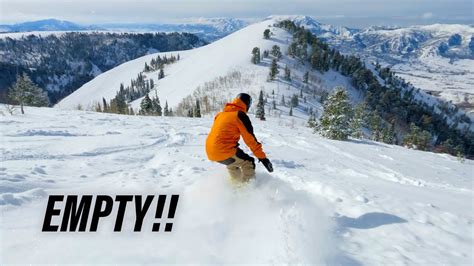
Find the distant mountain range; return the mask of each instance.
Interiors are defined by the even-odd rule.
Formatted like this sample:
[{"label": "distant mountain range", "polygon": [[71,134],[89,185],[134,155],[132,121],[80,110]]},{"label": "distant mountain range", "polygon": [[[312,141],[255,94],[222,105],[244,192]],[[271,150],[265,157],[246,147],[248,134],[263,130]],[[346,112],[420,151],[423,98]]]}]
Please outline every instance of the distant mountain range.
[{"label": "distant mountain range", "polygon": [[[324,24],[309,16],[272,16],[276,17],[286,17],[293,20],[298,25],[302,25],[340,51],[347,54],[355,54],[369,61],[377,61],[381,64],[390,66],[398,74],[416,86],[474,112],[474,29],[473,25],[447,24],[439,24],[403,27],[371,27],[360,29]],[[196,35],[207,42],[212,42],[230,34],[248,25],[245,20],[230,18],[204,18],[178,24],[164,23],[139,23],[127,24],[123,23],[107,24],[81,25],[71,22],[52,19],[9,25],[0,25],[0,31],[9,32],[42,31],[89,31],[93,30],[123,32],[188,32]]]},{"label": "distant mountain range", "polygon": [[94,26],[86,26],[77,24],[72,22],[54,19],[48,19],[44,20],[20,23],[8,25],[0,25],[0,32],[19,32],[40,31],[75,31],[94,30],[98,30],[102,28]]},{"label": "distant mountain range", "polygon": [[247,21],[233,18],[202,18],[191,22],[175,24],[167,23],[122,23],[100,24],[82,25],[67,21],[51,19],[7,25],[0,25],[0,32],[19,32],[42,31],[88,31],[92,30],[109,31],[140,32],[186,32],[194,34],[206,41],[214,41],[227,35],[248,25]]},{"label": "distant mountain range", "polygon": [[355,29],[344,27],[339,27],[320,23],[310,16],[291,16],[290,18],[298,25],[303,26],[343,53],[357,55],[365,59],[370,63],[376,61],[385,66],[389,66],[399,75],[417,87],[429,92],[468,110],[474,115],[474,26],[457,24],[439,24],[402,27],[371,27],[363,29]]},{"label": "distant mountain range", "polygon": [[[397,27],[372,27],[360,29],[324,24],[309,16],[288,16],[299,25],[305,26],[321,38],[345,52],[362,52],[366,55],[381,57],[386,61],[395,64],[414,57],[426,56],[430,54],[451,58],[465,58],[474,59],[474,27],[470,25],[446,24],[437,24],[421,26]],[[92,30],[138,32],[187,32],[192,33],[207,41],[214,41],[240,29],[250,24],[244,20],[233,18],[201,18],[190,22],[174,24],[168,23],[120,23],[83,25],[63,20],[50,19],[7,25],[0,25],[0,32],[58,31],[88,31]]]},{"label": "distant mountain range", "polygon": [[297,25],[303,26],[337,48],[349,53],[362,52],[366,55],[375,56],[382,58],[386,61],[392,63],[399,63],[409,59],[426,56],[442,56],[447,58],[460,59],[474,59],[474,27],[471,25],[449,24],[439,24],[415,26],[403,27],[371,27],[363,29],[357,29],[345,27],[339,27],[320,23],[313,18],[308,16],[294,16],[292,18]]}]

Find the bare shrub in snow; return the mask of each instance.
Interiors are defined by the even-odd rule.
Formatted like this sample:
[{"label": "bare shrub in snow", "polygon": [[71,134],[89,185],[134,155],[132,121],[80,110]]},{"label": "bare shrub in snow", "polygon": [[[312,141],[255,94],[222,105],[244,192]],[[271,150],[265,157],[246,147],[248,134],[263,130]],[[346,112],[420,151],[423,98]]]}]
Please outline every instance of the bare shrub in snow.
[{"label": "bare shrub in snow", "polygon": [[[242,72],[236,70],[228,73],[227,75],[218,77],[211,81],[206,82],[202,85],[197,87],[193,93],[193,94],[186,97],[179,103],[176,109],[176,115],[181,116],[187,116],[189,110],[195,110],[197,101],[201,102],[201,115],[213,113],[221,110],[226,103],[233,99],[235,91],[241,91],[243,87],[246,89],[251,88],[255,78],[256,78],[256,74],[252,73],[248,73],[242,74]],[[248,92],[256,99],[256,94],[252,91]]]}]

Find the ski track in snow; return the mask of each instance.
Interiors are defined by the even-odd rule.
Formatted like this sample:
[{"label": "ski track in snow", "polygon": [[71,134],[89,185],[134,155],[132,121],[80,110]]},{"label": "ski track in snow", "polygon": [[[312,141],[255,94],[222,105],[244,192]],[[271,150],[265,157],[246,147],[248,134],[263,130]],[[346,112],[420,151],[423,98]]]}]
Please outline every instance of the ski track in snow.
[{"label": "ski track in snow", "polygon": [[[204,150],[204,143],[212,121],[211,117],[199,119],[175,118],[137,117],[43,108],[26,108],[26,116],[0,116],[2,161],[0,169],[1,249],[1,263],[65,263],[73,261],[79,263],[191,263],[298,263],[358,265],[403,264],[472,264],[473,219],[472,204],[473,161],[461,162],[451,156],[423,152],[367,141],[338,142],[320,138],[305,127],[297,130],[270,116],[266,122],[254,121],[255,132],[274,164],[275,173],[267,174],[261,165],[257,166],[257,180],[241,188],[233,187],[228,180],[224,166],[207,161]],[[133,233],[134,213],[128,209],[122,233],[113,233],[114,218],[100,220],[98,233],[42,233],[41,228],[48,194],[181,194],[172,233],[151,233],[152,214],[144,223],[142,233]]]}]

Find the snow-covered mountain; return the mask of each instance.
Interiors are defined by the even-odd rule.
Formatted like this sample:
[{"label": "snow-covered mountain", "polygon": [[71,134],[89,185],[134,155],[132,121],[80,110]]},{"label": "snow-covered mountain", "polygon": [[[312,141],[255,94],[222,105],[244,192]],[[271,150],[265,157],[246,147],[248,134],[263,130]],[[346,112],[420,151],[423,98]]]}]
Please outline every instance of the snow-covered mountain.
[{"label": "snow-covered mountain", "polygon": [[311,32],[317,35],[321,38],[326,39],[339,38],[337,39],[344,38],[351,38],[355,34],[361,30],[358,29],[345,27],[343,26],[335,26],[318,22],[315,18],[308,16],[300,15],[302,16],[271,16],[268,18],[279,19],[290,19],[300,26],[304,26],[307,29],[311,30]]},{"label": "snow-covered mountain", "polygon": [[402,28],[388,28],[372,27],[356,33],[353,38],[354,45],[362,47],[373,55],[383,58],[386,60],[390,59],[402,61],[405,59],[426,57],[431,56],[440,56],[453,59],[474,59],[474,41],[471,40],[474,33],[474,27],[467,25],[459,25],[455,24],[451,25],[435,24],[434,25],[418,26],[413,26]]},{"label": "snow-covered mountain", "polygon": [[[279,63],[281,73],[287,65],[292,70],[292,81],[268,82],[268,67],[272,62],[271,57],[266,58],[262,57],[262,64],[253,64],[250,59],[252,50],[257,46],[262,54],[271,50],[273,46],[278,46],[285,54],[292,39],[292,35],[284,29],[271,26],[284,18],[276,17],[252,24],[236,32],[208,45],[186,51],[151,54],[125,63],[100,75],[84,85],[59,102],[55,107],[69,109],[84,108],[88,110],[94,110],[105,101],[110,101],[114,98],[121,87],[138,91],[136,79],[144,80],[144,87],[149,86],[151,96],[158,96],[161,101],[166,103],[173,108],[179,108],[178,115],[185,115],[182,109],[189,109],[197,99],[212,99],[212,103],[206,104],[208,111],[217,111],[215,106],[228,101],[243,88],[256,97],[261,90],[272,93],[274,102],[280,101],[279,96],[288,99],[303,92],[308,94],[307,100],[295,112],[306,117],[310,109],[321,113],[322,107],[315,93],[330,92],[335,86],[342,86],[348,90],[354,103],[360,102],[363,96],[361,91],[354,88],[351,78],[344,76],[339,72],[332,70],[326,72],[314,71],[309,65],[301,63],[287,55],[283,56]],[[447,118],[450,124],[458,123],[458,128],[474,130],[474,126],[466,116],[461,110],[443,111],[445,103],[426,93],[418,93],[417,99],[430,106],[435,106],[441,112],[448,116],[452,114],[458,117]],[[181,59],[175,63],[168,65],[164,68],[165,76],[160,78],[158,69],[145,71],[146,65],[150,65],[158,57],[170,57],[179,55]],[[140,110],[140,104],[145,94],[132,99],[129,103],[136,113]],[[271,27],[272,36],[269,40],[262,37],[264,31]],[[303,75],[308,71],[310,83],[303,85]],[[288,107],[284,104],[281,109],[272,111],[277,112],[287,111]]]},{"label": "snow-covered mountain", "polygon": [[[294,73],[296,83],[285,83],[285,88],[279,83],[269,83],[265,80],[269,72],[267,66],[271,63],[271,59],[265,58],[262,65],[252,64],[250,60],[251,52],[254,47],[259,47],[262,51],[271,49],[274,44],[280,46],[282,52],[286,51],[292,35],[281,28],[272,27],[273,37],[267,41],[263,37],[263,31],[275,22],[274,20],[266,20],[248,26],[211,44],[187,51],[161,53],[149,55],[130,61],[100,75],[84,85],[73,93],[59,102],[55,107],[74,109],[79,105],[84,108],[92,110],[104,98],[108,100],[115,96],[122,83],[125,87],[130,85],[130,80],[136,78],[139,73],[143,72],[145,63],[148,63],[158,55],[163,56],[180,55],[180,61],[165,67],[165,78],[158,80],[158,71],[142,73],[146,79],[153,79],[155,87],[149,95],[158,95],[162,102],[167,101],[170,106],[175,107],[186,97],[193,94],[198,89],[204,90],[208,84],[220,79],[229,77],[239,84],[235,84],[231,82],[215,92],[219,95],[219,100],[228,100],[245,86],[245,90],[255,95],[263,88],[269,92],[273,90],[276,94],[290,97],[300,90],[297,85],[301,84],[301,78],[307,68],[303,66],[299,66],[295,61],[283,59],[282,66],[289,64],[299,72]],[[314,86],[328,91],[339,85],[352,89],[349,79],[333,71],[323,74],[313,72]],[[131,103],[132,107],[138,110],[142,97]],[[314,105],[308,104],[307,108],[318,106],[315,102]],[[237,72],[238,78],[231,78]]]},{"label": "snow-covered mountain", "polygon": [[102,24],[82,25],[67,21],[52,19],[21,23],[9,25],[0,25],[0,32],[26,32],[49,31],[87,31],[94,30],[120,32],[184,32],[193,33],[202,39],[208,41],[214,41],[227,35],[248,25],[246,21],[234,18],[199,18],[190,20],[184,23],[116,23]]},{"label": "snow-covered mountain", "polygon": [[42,31],[77,31],[94,30],[98,30],[101,28],[94,26],[86,26],[67,21],[54,19],[47,19],[41,20],[14,24],[6,25],[0,25],[0,32],[21,32]]},{"label": "snow-covered mountain", "polygon": [[190,20],[184,23],[156,23],[140,24],[136,23],[132,24],[104,24],[99,26],[106,29],[115,31],[140,32],[160,31],[165,32],[185,32],[192,33],[209,42],[217,40],[248,25],[246,21],[240,19],[230,18],[201,18]]},{"label": "snow-covered mountain", "polygon": [[374,56],[391,63],[403,62],[406,59],[412,59],[430,55],[439,56],[455,59],[474,59],[474,27],[471,25],[447,24],[439,24],[403,27],[390,27],[376,26],[363,29],[355,29],[339,26],[334,26],[318,22],[315,18],[307,16],[275,16],[278,18],[290,18],[298,25],[303,26],[340,49],[354,49],[347,51],[358,52],[362,50],[368,55]]},{"label": "snow-covered mountain", "polygon": [[196,36],[188,33],[118,33],[89,31],[83,32],[69,31],[49,32],[8,33],[0,34],[0,89],[0,102],[7,102],[6,91],[13,85],[16,80],[17,73],[26,73],[40,87],[48,91],[50,102],[54,104],[99,74],[130,60],[159,51],[171,51],[188,49],[207,44]]},{"label": "snow-covered mountain", "polygon": [[473,25],[442,24],[402,27],[372,27],[358,30],[328,25],[317,22],[314,18],[306,16],[291,17],[298,24],[306,27],[342,52],[349,54],[357,54],[371,61],[378,61],[384,65],[388,65],[403,78],[420,88],[470,111],[474,111],[474,29]]}]

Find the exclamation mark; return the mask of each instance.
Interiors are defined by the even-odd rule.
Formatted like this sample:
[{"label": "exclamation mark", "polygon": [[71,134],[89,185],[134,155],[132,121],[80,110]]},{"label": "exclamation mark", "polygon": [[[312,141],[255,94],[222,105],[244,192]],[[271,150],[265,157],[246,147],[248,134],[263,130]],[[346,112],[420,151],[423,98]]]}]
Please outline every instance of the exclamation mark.
[{"label": "exclamation mark", "polygon": [[[162,218],[162,215],[166,199],[166,195],[159,195],[156,211],[155,216],[155,218],[160,219]],[[153,232],[159,232],[160,227],[160,223],[154,223],[152,229]]]},{"label": "exclamation mark", "polygon": [[[172,195],[171,198],[170,206],[168,214],[168,219],[173,219],[175,215],[176,210],[179,198],[179,195]],[[170,232],[172,231],[173,223],[166,223],[165,230],[165,232]]]},{"label": "exclamation mark", "polygon": [[[155,216],[156,219],[161,219],[162,217],[163,212],[166,200],[167,195],[159,195],[157,205]],[[168,219],[173,219],[175,215],[176,210],[178,201],[179,199],[179,195],[172,195],[169,207],[168,215]],[[165,228],[165,232],[170,232],[172,231],[173,223],[166,223]],[[153,232],[159,232],[160,228],[160,223],[158,222],[159,223],[154,223],[152,229]]]}]

